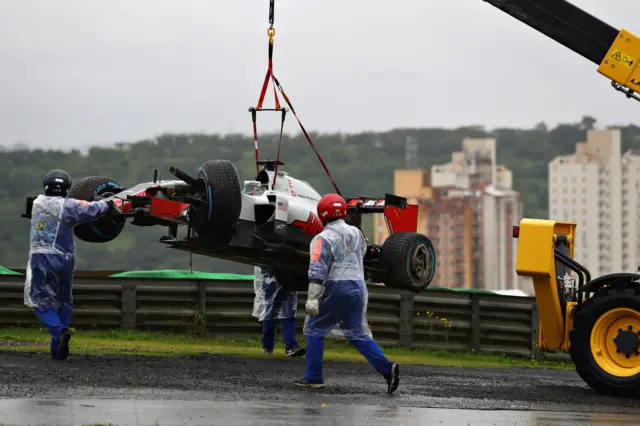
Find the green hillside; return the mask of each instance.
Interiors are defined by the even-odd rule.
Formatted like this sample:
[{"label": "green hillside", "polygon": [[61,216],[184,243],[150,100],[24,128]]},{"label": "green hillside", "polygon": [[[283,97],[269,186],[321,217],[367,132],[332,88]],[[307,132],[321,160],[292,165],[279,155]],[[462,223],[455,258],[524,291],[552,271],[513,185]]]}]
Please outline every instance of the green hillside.
[{"label": "green hillside", "polygon": [[[417,129],[396,129],[385,133],[335,134],[310,134],[344,195],[379,195],[393,190],[393,170],[405,166],[405,139],[411,135],[418,143],[418,167],[425,167],[450,161],[451,152],[460,149],[463,137],[496,137],[498,147],[497,160],[513,171],[515,189],[523,192],[526,216],[547,217],[547,164],[554,156],[573,153],[576,142],[584,140],[586,128],[592,126],[595,120],[586,117],[579,121],[548,128],[542,123],[531,129],[485,129],[478,127],[450,129],[433,128]],[[165,134],[154,139],[128,144],[118,144],[116,148],[93,147],[86,156],[77,151],[72,152],[14,149],[0,151],[0,177],[3,184],[0,188],[0,214],[4,221],[1,231],[4,247],[0,252],[0,265],[12,268],[24,268],[27,262],[29,221],[20,217],[26,196],[40,194],[42,178],[51,168],[61,168],[69,172],[75,182],[86,175],[107,175],[125,186],[152,179],[155,166],[163,178],[172,178],[167,169],[172,165],[194,174],[202,160],[220,158],[235,162],[242,180],[254,178],[255,172],[253,142],[250,136],[193,134]],[[109,244],[89,244],[78,241],[77,269],[101,269],[118,270],[141,269],[183,269],[189,266],[189,255],[168,249],[156,242],[165,232],[164,228],[151,229],[128,226],[119,238]],[[313,152],[302,135],[284,139],[281,157],[287,171],[315,186],[320,192],[331,191],[332,187]],[[252,273],[249,267],[197,256],[193,256],[194,269],[219,272]],[[640,128],[632,125],[621,126],[623,133],[623,150],[640,147]],[[260,140],[261,156],[275,158],[277,135],[262,135]]]}]

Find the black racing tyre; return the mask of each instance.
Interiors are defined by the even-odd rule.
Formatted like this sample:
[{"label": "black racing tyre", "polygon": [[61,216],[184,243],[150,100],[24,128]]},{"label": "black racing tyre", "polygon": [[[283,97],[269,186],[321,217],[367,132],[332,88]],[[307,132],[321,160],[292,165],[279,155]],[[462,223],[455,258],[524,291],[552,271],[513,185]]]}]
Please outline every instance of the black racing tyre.
[{"label": "black racing tyre", "polygon": [[593,390],[602,395],[640,399],[640,283],[627,281],[615,285],[602,288],[584,302],[575,312],[573,328],[570,332],[570,354],[579,375]]},{"label": "black racing tyre", "polygon": [[[78,225],[74,227],[74,235],[82,241],[96,243],[104,243],[112,240],[119,236],[123,229],[126,221],[125,217],[110,217],[104,216],[94,221]],[[90,202],[95,200],[95,196],[109,196],[124,190],[117,182],[110,178],[101,176],[91,176],[84,178],[74,185],[70,190],[67,197]]]},{"label": "black racing tyre", "polygon": [[195,229],[198,235],[205,237],[211,242],[221,244],[226,244],[236,232],[238,219],[241,211],[241,185],[238,173],[234,165],[226,160],[210,160],[203,163],[198,170],[197,178],[202,179],[205,184],[206,198],[207,202],[204,208],[204,224]]},{"label": "black racing tyre", "polygon": [[307,274],[280,269],[276,269],[275,272],[275,277],[278,283],[284,290],[294,292],[305,292],[308,290],[308,286],[309,282]]},{"label": "black racing tyre", "polygon": [[413,232],[401,232],[391,234],[384,242],[380,251],[380,265],[384,271],[381,275],[386,286],[393,288],[407,290],[418,293],[428,287],[433,279],[436,267],[436,257],[435,250],[430,240],[425,235]]}]

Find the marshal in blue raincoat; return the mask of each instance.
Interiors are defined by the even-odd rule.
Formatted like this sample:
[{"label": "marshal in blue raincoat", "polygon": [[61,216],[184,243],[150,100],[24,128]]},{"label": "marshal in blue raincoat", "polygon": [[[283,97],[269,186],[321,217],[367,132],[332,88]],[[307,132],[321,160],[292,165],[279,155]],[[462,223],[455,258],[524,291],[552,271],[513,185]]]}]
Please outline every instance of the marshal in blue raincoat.
[{"label": "marshal in blue raincoat", "polygon": [[[374,341],[366,319],[368,293],[364,277],[363,259],[367,249],[367,245],[363,234],[359,229],[346,223],[343,218],[346,207],[343,198],[333,194],[325,196],[329,201],[320,200],[318,211],[320,217],[334,215],[335,219],[325,221],[324,231],[314,237],[310,245],[309,288],[306,307],[308,315],[303,326],[307,344],[306,365],[306,375],[295,384],[307,387],[324,387],[322,363],[325,337],[336,330],[350,342],[387,381],[389,392],[393,392],[397,386],[398,366],[386,358],[378,344]],[[329,208],[322,208],[328,204]]]},{"label": "marshal in blue raincoat", "polygon": [[285,355],[290,356],[303,356],[305,351],[296,340],[296,318],[298,299],[296,293],[284,289],[278,283],[272,268],[254,266],[254,289],[255,293],[253,311],[253,316],[263,323],[262,344],[264,352],[270,354],[274,352],[276,324],[279,319],[282,323],[282,331],[285,344]]},{"label": "marshal in blue raincoat", "polygon": [[31,215],[30,246],[29,258],[26,270],[26,279],[24,289],[24,304],[32,309],[51,334],[51,354],[53,359],[65,359],[68,355],[70,316],[73,308],[72,285],[75,268],[75,246],[73,238],[73,227],[84,222],[90,222],[109,212],[111,206],[106,201],[88,202],[66,198],[55,193],[51,195],[40,195],[34,200]]}]

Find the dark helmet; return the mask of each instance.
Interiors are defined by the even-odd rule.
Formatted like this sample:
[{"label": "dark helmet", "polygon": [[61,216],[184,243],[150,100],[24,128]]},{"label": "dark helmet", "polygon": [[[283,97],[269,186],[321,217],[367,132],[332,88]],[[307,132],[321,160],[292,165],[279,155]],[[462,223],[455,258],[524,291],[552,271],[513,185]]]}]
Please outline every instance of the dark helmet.
[{"label": "dark helmet", "polygon": [[65,171],[57,169],[49,172],[45,177],[43,183],[45,194],[49,196],[59,196],[66,197],[67,194],[71,186],[71,178]]}]

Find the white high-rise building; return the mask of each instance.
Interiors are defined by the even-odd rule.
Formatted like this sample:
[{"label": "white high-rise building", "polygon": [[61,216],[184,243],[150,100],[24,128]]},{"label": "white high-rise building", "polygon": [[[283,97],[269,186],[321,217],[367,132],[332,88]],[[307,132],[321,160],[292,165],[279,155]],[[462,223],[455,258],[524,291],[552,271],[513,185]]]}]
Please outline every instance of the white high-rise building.
[{"label": "white high-rise building", "polygon": [[640,157],[637,153],[630,151],[621,156],[621,130],[591,130],[587,132],[587,142],[576,143],[576,154],[556,157],[549,164],[548,194],[549,198],[549,218],[553,220],[575,222],[577,225],[574,255],[575,259],[589,269],[593,278],[606,273],[636,271],[640,265],[638,245],[640,241],[638,226],[638,193],[640,173]]}]

